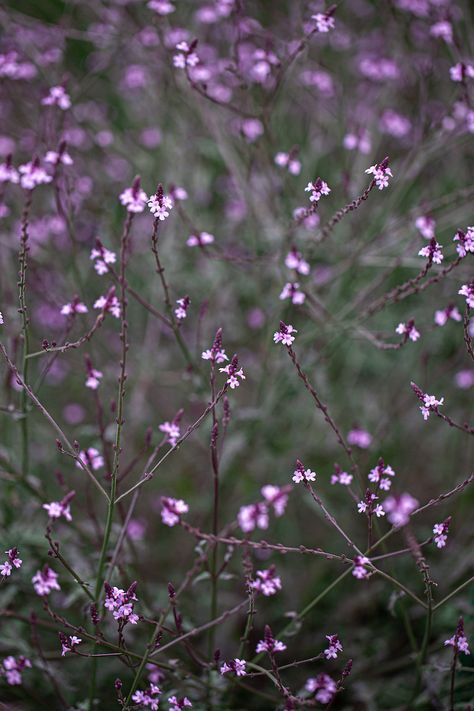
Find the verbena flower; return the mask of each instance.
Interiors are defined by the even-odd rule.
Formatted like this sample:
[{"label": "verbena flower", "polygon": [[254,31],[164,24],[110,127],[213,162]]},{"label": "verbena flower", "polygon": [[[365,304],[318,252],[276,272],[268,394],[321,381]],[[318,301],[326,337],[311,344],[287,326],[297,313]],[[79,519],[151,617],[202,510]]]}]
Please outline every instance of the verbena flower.
[{"label": "verbena flower", "polygon": [[294,151],[290,152],[291,153],[280,152],[275,155],[274,160],[275,164],[281,167],[286,167],[289,173],[296,176],[300,174],[301,170],[301,162],[297,159]]},{"label": "verbena flower", "polygon": [[405,335],[407,339],[409,339],[415,343],[420,337],[420,332],[416,329],[414,320],[412,319],[406,323],[402,323],[404,322],[399,323],[396,329],[396,333],[401,335]]},{"label": "verbena flower", "polygon": [[47,96],[42,99],[41,104],[48,106],[58,106],[60,109],[65,110],[69,109],[71,106],[71,100],[64,87],[59,85],[51,87]]},{"label": "verbena flower", "polygon": [[0,668],[0,675],[5,677],[7,684],[14,686],[22,685],[22,672],[27,668],[31,668],[31,661],[22,655],[17,658],[13,656],[8,656],[2,660]]},{"label": "verbena flower", "polygon": [[127,211],[133,213],[141,213],[144,211],[148,198],[147,194],[140,188],[140,179],[137,175],[131,187],[127,188],[120,194],[119,199],[121,204],[126,207]]},{"label": "verbena flower", "polygon": [[8,557],[8,559],[2,564],[0,564],[0,575],[4,577],[8,577],[12,574],[13,568],[19,569],[22,565],[23,561],[18,557],[18,549],[15,547],[5,551]]},{"label": "verbena flower", "polygon": [[315,693],[315,697],[318,702],[322,704],[327,704],[331,702],[337,690],[336,682],[328,675],[323,673],[314,678],[312,677],[307,680],[305,684],[305,689],[310,693]]},{"label": "verbena flower", "polygon": [[430,240],[435,236],[435,232],[436,222],[431,216],[427,215],[423,215],[418,217],[415,221],[415,225],[418,230],[423,237]]},{"label": "verbena flower", "polygon": [[109,292],[106,296],[102,295],[95,301],[93,306],[95,309],[99,309],[109,313],[116,318],[120,318],[121,312],[121,307],[120,303],[118,299],[113,293],[114,292]]},{"label": "verbena flower", "polygon": [[103,375],[102,371],[100,371],[92,366],[92,363],[89,356],[86,356],[85,358],[87,373],[87,378],[85,382],[85,386],[90,389],[95,390],[99,389],[100,383],[101,378],[102,380]]},{"label": "verbena flower", "polygon": [[459,311],[457,307],[453,304],[449,304],[444,310],[435,310],[434,320],[437,326],[444,326],[450,318],[451,319],[457,322],[462,321],[462,316]]},{"label": "verbena flower", "polygon": [[474,279],[472,279],[470,283],[462,285],[458,292],[461,295],[466,297],[466,303],[470,308],[474,308]]},{"label": "verbena flower", "polygon": [[227,365],[225,367],[219,368],[219,371],[225,373],[229,376],[226,381],[232,390],[240,386],[239,378],[244,381],[246,379],[244,374],[243,369],[238,367],[238,357],[234,355],[231,362]]},{"label": "verbena flower", "polygon": [[470,652],[468,640],[464,632],[464,624],[462,616],[458,622],[457,628],[455,634],[444,642],[444,646],[452,646],[456,652],[460,652],[469,656]]},{"label": "verbena flower", "polygon": [[376,494],[367,489],[365,493],[364,499],[360,501],[357,505],[358,511],[360,513],[365,513],[369,516],[375,515],[377,518],[382,517],[386,514],[381,504],[374,503],[380,498]]},{"label": "verbena flower", "polygon": [[155,194],[148,199],[148,204],[150,211],[157,220],[164,221],[168,216],[169,218],[170,211],[173,207],[173,202],[169,196],[164,195],[162,186],[160,183]]},{"label": "verbena flower", "polygon": [[178,307],[174,311],[175,316],[179,321],[184,320],[187,316],[187,311],[191,302],[190,298],[188,296],[184,296],[176,301]]},{"label": "verbena flower", "polygon": [[256,647],[256,652],[257,654],[265,652],[272,655],[277,652],[285,651],[287,647],[284,643],[274,638],[271,628],[267,625],[265,625],[264,634],[264,639],[259,641]]},{"label": "verbena flower", "polygon": [[469,253],[474,253],[474,227],[468,226],[466,232],[460,229],[458,230],[453,238],[453,242],[457,242],[456,249],[459,257],[463,258]]},{"label": "verbena flower", "polygon": [[255,503],[257,504],[246,505],[241,507],[237,515],[238,524],[243,532],[247,533],[252,531],[256,528],[263,529],[267,529],[269,522],[268,507],[262,503]]},{"label": "verbena flower", "polygon": [[308,263],[303,259],[301,253],[297,251],[295,247],[292,247],[290,251],[287,255],[285,259],[285,264],[287,268],[292,269],[303,275],[308,275],[310,271],[310,267]]},{"label": "verbena flower", "polygon": [[35,591],[39,596],[47,596],[54,590],[59,590],[61,589],[58,582],[57,583],[58,576],[47,564],[42,569],[37,571],[32,580]]},{"label": "verbena flower", "polygon": [[331,13],[318,13],[311,16],[315,23],[317,31],[321,33],[326,33],[335,28],[335,22],[334,18]]},{"label": "verbena flower", "polygon": [[390,489],[391,485],[391,481],[389,477],[395,476],[395,473],[393,469],[390,465],[385,465],[384,460],[380,458],[376,467],[371,470],[368,476],[368,480],[376,484],[378,488],[386,491]]},{"label": "verbena flower", "polygon": [[101,241],[97,238],[96,243],[96,247],[91,250],[90,259],[94,261],[94,268],[99,275],[106,274],[109,270],[107,265],[114,264],[116,261],[116,254],[104,247]]},{"label": "verbena flower", "polygon": [[[84,464],[94,470],[101,469],[104,465],[104,458],[97,449],[93,447],[89,447],[88,449],[80,451],[78,456]],[[82,469],[81,463],[76,462],[76,467]]]},{"label": "verbena flower", "polygon": [[193,705],[191,701],[187,697],[177,698],[176,696],[172,696],[168,698],[169,707],[169,711],[181,711],[185,708],[191,708]]},{"label": "verbena flower", "polygon": [[60,632],[59,635],[60,640],[62,649],[61,656],[65,656],[68,653],[74,650],[75,647],[79,645],[83,640],[75,635],[67,637],[64,633]]},{"label": "verbena flower", "polygon": [[295,339],[295,338],[292,334],[298,332],[292,325],[288,325],[281,321],[279,331],[275,332],[273,337],[274,343],[281,343],[287,347],[291,346]]},{"label": "verbena flower", "polygon": [[453,82],[463,82],[469,79],[474,78],[474,66],[468,63],[458,62],[449,69],[450,77]]},{"label": "verbena flower", "polygon": [[185,40],[176,45],[177,53],[173,57],[173,64],[176,68],[183,69],[187,67],[194,67],[200,62],[198,55],[194,52],[197,42],[195,41],[189,45]]},{"label": "verbena flower", "polygon": [[343,651],[343,647],[341,643],[337,634],[333,635],[326,635],[326,639],[328,640],[329,644],[327,648],[323,652],[326,659],[336,659],[339,653]]},{"label": "verbena flower", "polygon": [[20,178],[18,171],[14,167],[12,163],[12,155],[7,155],[5,162],[0,164],[0,183],[10,182],[16,184],[19,182]]},{"label": "verbena flower", "polygon": [[275,595],[282,587],[281,578],[276,573],[276,569],[274,565],[265,570],[258,570],[256,573],[256,579],[249,582],[249,587],[253,590],[262,594],[267,597]]},{"label": "verbena flower", "polygon": [[163,17],[174,12],[176,8],[169,0],[148,0],[147,7]]},{"label": "verbena flower", "polygon": [[331,191],[327,183],[318,177],[315,182],[309,182],[306,187],[305,191],[310,193],[309,199],[313,204],[319,202],[322,196],[327,196]]},{"label": "verbena flower", "polygon": [[264,485],[261,489],[261,493],[267,504],[272,507],[275,516],[279,517],[283,515],[288,501],[288,495],[291,490],[291,485],[287,485],[280,487],[270,484],[268,485]]},{"label": "verbena flower", "polygon": [[60,311],[61,315],[65,315],[68,316],[83,313],[88,313],[88,308],[84,303],[79,300],[79,297],[75,296],[72,301],[67,303],[62,306]]},{"label": "verbena flower", "polygon": [[220,674],[223,675],[230,672],[235,673],[237,677],[246,676],[246,661],[236,658],[234,659],[223,663],[220,668]]},{"label": "verbena flower", "polygon": [[372,437],[369,432],[360,428],[356,427],[349,431],[347,436],[347,440],[348,444],[357,446],[362,449],[365,449],[369,448],[372,442]]},{"label": "verbena flower", "polygon": [[316,473],[309,469],[305,469],[301,461],[297,459],[296,462],[296,470],[294,471],[292,479],[295,483],[299,483],[303,481],[308,482],[315,481],[316,477]]},{"label": "verbena flower", "polygon": [[370,562],[369,558],[361,555],[357,555],[353,560],[354,564],[352,571],[352,575],[358,579],[364,579],[370,576],[370,572],[367,566]]},{"label": "verbena flower", "polygon": [[423,392],[414,382],[411,382],[411,386],[418,398],[423,404],[419,407],[425,421],[429,418],[432,411],[436,411],[438,407],[442,406],[444,402],[444,398],[438,399],[434,396]]},{"label": "verbena flower", "polygon": [[180,427],[180,421],[184,410],[179,410],[171,422],[166,421],[159,425],[159,430],[166,434],[166,442],[170,444],[171,446],[175,446],[181,434]]},{"label": "verbena flower", "polygon": [[219,328],[216,333],[212,347],[202,352],[201,357],[205,360],[210,360],[215,363],[219,364],[229,359],[228,358],[222,346],[222,330],[223,329]]},{"label": "verbena flower", "polygon": [[159,697],[162,692],[160,687],[153,683],[150,683],[148,687],[145,691],[138,690],[133,693],[132,700],[135,703],[150,709],[152,711],[158,711],[159,707]]},{"label": "verbena flower", "polygon": [[411,514],[419,505],[418,501],[408,493],[404,493],[400,495],[387,497],[383,503],[384,510],[388,513],[387,517],[392,526],[401,527],[408,523]]},{"label": "verbena flower", "polygon": [[161,513],[162,522],[167,526],[172,527],[178,524],[182,515],[189,511],[189,506],[181,499],[177,499],[162,496],[160,500],[162,508]]},{"label": "verbena flower", "polygon": [[449,527],[451,522],[451,516],[448,516],[443,522],[435,524],[433,528],[433,532],[434,536],[433,539],[436,546],[440,549],[446,546],[447,539],[447,535],[449,531]]},{"label": "verbena flower", "polygon": [[442,245],[439,244],[433,236],[428,245],[419,250],[418,255],[428,258],[429,263],[439,264],[443,261],[444,257],[442,253]]},{"label": "verbena flower", "polygon": [[40,185],[50,183],[53,178],[41,167],[38,157],[32,161],[19,166],[20,180],[20,184],[24,189],[31,190]]},{"label": "verbena flower", "polygon": [[279,296],[280,300],[291,299],[292,303],[296,305],[299,305],[304,303],[306,297],[304,293],[298,289],[300,286],[298,282],[290,283],[292,282],[287,282],[283,288]]},{"label": "verbena flower", "polygon": [[334,485],[338,483],[345,486],[349,486],[352,482],[353,478],[353,475],[343,471],[339,465],[335,464],[335,470],[331,477],[331,484]]},{"label": "verbena flower", "polygon": [[199,233],[190,235],[186,242],[187,246],[192,247],[204,247],[215,242],[215,236],[207,232],[197,232]]},{"label": "verbena flower", "polygon": [[70,502],[75,495],[75,491],[71,491],[59,502],[53,502],[47,503],[42,505],[42,508],[46,510],[50,519],[56,519],[61,517],[61,516],[65,518],[68,522],[72,521],[72,518],[70,510]]},{"label": "verbena flower", "polygon": [[379,164],[375,164],[366,169],[365,173],[373,175],[373,179],[375,183],[379,190],[383,190],[384,188],[388,187],[389,183],[389,178],[393,177],[393,174],[391,170],[388,166],[388,156]]}]

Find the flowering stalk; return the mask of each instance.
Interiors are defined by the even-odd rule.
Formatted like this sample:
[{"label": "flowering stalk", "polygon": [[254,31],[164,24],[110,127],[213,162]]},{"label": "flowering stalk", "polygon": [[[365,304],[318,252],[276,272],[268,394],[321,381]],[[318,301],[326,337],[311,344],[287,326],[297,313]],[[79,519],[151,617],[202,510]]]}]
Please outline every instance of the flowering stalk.
[{"label": "flowering stalk", "polygon": [[[29,249],[28,243],[29,235],[28,229],[29,225],[29,217],[32,201],[33,192],[30,188],[26,193],[25,201],[21,219],[21,232],[19,262],[19,310],[22,322],[22,337],[23,341],[22,352],[22,368],[23,380],[28,383],[29,321],[26,300],[26,275],[28,262],[27,257]],[[21,425],[22,446],[21,447],[21,471],[23,479],[27,477],[29,466],[29,448],[28,425],[28,398],[24,387],[21,394],[21,408],[22,412]]]}]

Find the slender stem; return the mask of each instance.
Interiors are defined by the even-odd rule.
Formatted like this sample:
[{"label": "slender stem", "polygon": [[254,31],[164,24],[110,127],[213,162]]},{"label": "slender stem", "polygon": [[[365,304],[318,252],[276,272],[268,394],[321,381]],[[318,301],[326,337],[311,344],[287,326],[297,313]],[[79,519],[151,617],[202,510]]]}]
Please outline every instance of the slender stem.
[{"label": "slender stem", "polygon": [[[19,262],[19,310],[22,322],[22,372],[24,383],[28,382],[29,323],[26,299],[26,275],[28,262],[27,257],[29,249],[28,243],[29,235],[28,229],[29,223],[29,217],[32,201],[33,190],[27,190],[26,197],[21,219],[21,232]],[[28,411],[28,397],[24,387],[21,393],[21,403],[22,417],[20,421],[21,425],[21,469],[22,477],[25,479],[28,473],[29,465]]]}]

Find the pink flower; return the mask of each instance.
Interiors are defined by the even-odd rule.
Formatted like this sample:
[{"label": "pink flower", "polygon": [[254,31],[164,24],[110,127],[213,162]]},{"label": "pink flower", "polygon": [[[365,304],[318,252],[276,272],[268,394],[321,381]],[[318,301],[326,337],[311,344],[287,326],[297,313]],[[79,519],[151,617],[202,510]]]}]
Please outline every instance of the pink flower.
[{"label": "pink flower", "polygon": [[467,229],[466,233],[459,229],[453,238],[453,241],[458,242],[456,246],[456,250],[459,256],[463,259],[469,252],[474,254],[474,227],[470,226]]},{"label": "pink flower", "polygon": [[116,254],[113,252],[105,248],[100,240],[96,238],[96,247],[91,250],[90,257],[91,260],[95,260],[94,264],[94,268],[99,275],[105,274],[109,271],[107,265],[116,263]]},{"label": "pink flower", "polygon": [[163,17],[174,12],[176,7],[168,0],[148,0],[147,7]]},{"label": "pink flower", "polygon": [[185,296],[177,300],[178,307],[174,311],[175,317],[180,321],[185,319],[187,315],[187,311],[191,302],[189,296]]},{"label": "pink flower", "polygon": [[411,513],[418,507],[419,502],[406,492],[398,496],[393,496],[387,497],[383,503],[384,510],[388,513],[387,517],[392,526],[401,527],[408,523]]},{"label": "pink flower", "polygon": [[18,172],[12,164],[12,156],[8,155],[5,162],[0,165],[0,183],[10,182],[16,184],[19,182],[20,178]]},{"label": "pink flower", "polygon": [[335,635],[326,635],[326,639],[327,639],[329,643],[328,647],[324,650],[324,654],[327,659],[337,659],[338,653],[343,651],[342,643],[341,643],[337,634]]},{"label": "pink flower", "polygon": [[331,702],[337,690],[337,686],[331,677],[323,673],[314,678],[309,678],[304,686],[306,690],[311,693],[315,693],[315,697],[317,701],[323,704],[327,704]]},{"label": "pink flower", "polygon": [[370,573],[366,566],[370,563],[370,560],[364,556],[359,555],[354,558],[354,566],[352,571],[352,575],[358,579],[364,579],[368,577]]},{"label": "pink flower", "polygon": [[169,196],[164,195],[162,185],[159,184],[155,195],[151,196],[148,202],[149,209],[156,219],[163,221],[168,217],[169,217],[170,211],[173,207],[173,202]]},{"label": "pink flower", "polygon": [[436,545],[439,549],[445,547],[447,539],[447,535],[449,531],[449,527],[451,522],[451,518],[450,516],[443,521],[443,522],[435,524],[433,528],[434,539],[433,539]]},{"label": "pink flower", "polygon": [[303,481],[308,482],[315,481],[316,477],[316,473],[309,469],[305,470],[304,466],[301,461],[297,459],[296,462],[296,469],[293,474],[292,478],[295,483],[299,483]]},{"label": "pink flower", "polygon": [[100,385],[100,381],[103,377],[103,373],[97,369],[93,368],[90,358],[86,355],[85,362],[86,360],[87,376],[85,386],[93,390],[97,390]]},{"label": "pink flower", "polygon": [[176,46],[178,53],[173,56],[173,63],[176,68],[183,69],[187,67],[194,67],[200,62],[198,55],[194,51],[197,44],[196,40],[189,45],[186,41],[179,42]]},{"label": "pink flower", "polygon": [[211,244],[215,241],[214,235],[206,232],[197,232],[199,233],[190,235],[186,242],[187,246],[192,247],[198,246],[201,247]]},{"label": "pink flower", "polygon": [[221,665],[220,670],[221,675],[231,672],[236,673],[236,676],[246,676],[246,661],[236,658],[232,660]]},{"label": "pink flower", "polygon": [[474,78],[474,66],[470,64],[466,64],[462,62],[458,62],[458,63],[451,67],[449,71],[451,80],[455,82],[463,82],[469,78]]},{"label": "pink flower", "polygon": [[45,565],[42,570],[37,571],[32,580],[35,591],[39,596],[47,596],[54,590],[60,590],[60,587],[57,581],[58,575],[47,565]]},{"label": "pink flower", "polygon": [[183,410],[179,410],[171,422],[167,421],[159,425],[159,430],[166,434],[166,440],[171,446],[175,446],[181,434],[179,425],[181,418],[183,414]]},{"label": "pink flower", "polygon": [[435,235],[435,231],[436,223],[434,219],[430,216],[426,215],[422,215],[417,218],[415,222],[415,226],[419,231],[422,236],[426,239],[432,239]]},{"label": "pink flower", "polygon": [[68,110],[71,106],[71,101],[69,96],[66,92],[64,86],[54,86],[50,88],[49,93],[46,97],[42,99],[41,104],[49,106],[55,105],[64,110]]},{"label": "pink flower", "polygon": [[[86,450],[80,451],[78,456],[85,464],[94,470],[101,469],[104,465],[104,458],[97,449],[93,447],[90,447]],[[81,463],[76,462],[76,466],[82,469]]]},{"label": "pink flower", "polygon": [[295,338],[292,334],[298,332],[292,325],[288,325],[281,321],[280,321],[280,327],[279,331],[275,332],[273,338],[275,343],[281,343],[289,348],[295,340]]},{"label": "pink flower", "polygon": [[285,651],[287,647],[284,643],[274,638],[271,628],[267,625],[265,625],[264,635],[264,639],[259,641],[256,648],[256,653],[259,654],[265,652],[272,656],[276,651],[277,652]]},{"label": "pink flower", "polygon": [[45,163],[49,163],[55,166],[62,164],[66,166],[70,166],[74,164],[73,160],[69,153],[65,150],[66,146],[64,142],[58,151],[53,151],[51,150],[47,152],[44,158]]},{"label": "pink flower", "polygon": [[94,303],[93,307],[109,313],[116,318],[120,318],[121,311],[121,307],[118,298],[114,294],[112,289],[107,296],[100,296]]},{"label": "pink flower", "polygon": [[15,547],[6,551],[8,558],[3,564],[0,564],[0,575],[4,577],[8,577],[11,575],[13,568],[19,569],[23,562],[18,556],[18,549]]},{"label": "pink flower", "polygon": [[121,627],[128,623],[137,624],[139,620],[139,616],[134,611],[134,605],[137,600],[135,593],[137,586],[136,582],[131,584],[127,591],[115,587],[111,587],[109,583],[105,582],[104,586],[106,597],[104,604],[107,610],[112,611],[114,619],[118,621]]},{"label": "pink flower", "polygon": [[345,486],[349,486],[352,482],[353,478],[353,475],[346,472],[342,470],[340,466],[336,464],[335,467],[335,472],[331,476],[331,484],[334,485],[338,483]]},{"label": "pink flower", "polygon": [[450,304],[444,309],[435,311],[434,319],[435,323],[439,326],[444,326],[447,322],[449,318],[459,323],[462,319],[462,316],[456,306]]},{"label": "pink flower", "polygon": [[272,485],[266,485],[261,488],[261,493],[267,504],[273,508],[275,516],[279,517],[283,515],[288,501],[288,495],[292,487],[287,485],[280,487]]},{"label": "pink flower", "polygon": [[318,13],[312,16],[312,18],[315,22],[317,31],[321,33],[326,33],[335,28],[335,21],[330,13]]},{"label": "pink flower", "polygon": [[303,259],[301,254],[297,251],[295,247],[292,247],[285,259],[285,264],[287,268],[292,269],[303,275],[308,275],[310,271],[310,267],[308,263]]},{"label": "pink flower", "polygon": [[327,196],[331,191],[327,183],[318,177],[315,182],[309,182],[304,190],[311,193],[309,198],[312,203],[318,203],[322,196]]},{"label": "pink flower", "polygon": [[162,522],[166,525],[172,527],[179,523],[181,515],[187,513],[189,510],[189,506],[181,499],[176,499],[169,497],[165,497],[161,496],[161,503],[162,507],[161,514]]},{"label": "pink flower", "polygon": [[276,154],[274,160],[275,164],[281,167],[285,167],[288,169],[289,173],[296,176],[300,174],[301,170],[301,163],[295,156],[295,152],[293,151],[289,153],[280,152]]},{"label": "pink flower", "polygon": [[267,529],[269,522],[268,508],[263,502],[250,505],[242,506],[239,511],[237,517],[238,523],[242,531],[245,533],[251,532],[256,528],[263,529]]},{"label": "pink flower", "polygon": [[265,570],[260,570],[256,572],[256,580],[250,581],[249,586],[251,589],[261,593],[265,596],[274,596],[282,587],[281,578],[276,575],[276,570],[274,565]]},{"label": "pink flower", "polygon": [[384,188],[388,187],[389,183],[389,178],[394,176],[393,175],[391,170],[388,166],[388,156],[379,164],[375,164],[364,171],[368,174],[373,174],[373,179],[375,183],[379,190],[383,190]]},{"label": "pink flower", "polygon": [[408,323],[400,323],[395,330],[398,334],[406,336],[405,341],[409,339],[415,342],[420,338],[420,333],[415,327],[415,323],[412,318]]},{"label": "pink flower", "polygon": [[385,515],[385,513],[381,504],[375,504],[379,497],[374,493],[367,489],[365,495],[364,500],[362,500],[357,504],[358,512],[361,513],[366,513],[369,517],[375,514],[377,518],[381,517]]},{"label": "pink flower", "polygon": [[137,176],[134,181],[132,186],[126,189],[120,194],[119,199],[121,204],[126,207],[127,211],[131,213],[141,213],[144,211],[148,198],[147,194],[140,188],[140,178]]},{"label": "pink flower", "polygon": [[75,296],[71,302],[69,302],[62,306],[60,313],[67,316],[83,313],[88,313],[88,308],[84,303],[79,300],[79,297]]},{"label": "pink flower", "polygon": [[73,651],[74,648],[82,642],[82,639],[74,635],[67,637],[64,633],[60,632],[59,636],[62,648],[61,656],[65,656],[69,652]]},{"label": "pink flower", "polygon": [[287,299],[291,299],[292,303],[296,305],[304,304],[305,299],[305,294],[301,291],[299,291],[299,283],[297,282],[292,283],[288,282],[284,286],[279,298],[282,300]]},{"label": "pink flower", "polygon": [[25,668],[31,668],[31,664],[30,660],[21,655],[17,659],[13,656],[9,656],[4,659],[0,668],[0,675],[4,675],[8,684],[12,686],[21,685],[22,681],[22,673]]},{"label": "pink flower", "polygon": [[201,357],[205,360],[211,360],[212,363],[216,363],[218,364],[222,363],[228,359],[224,349],[222,347],[222,328],[219,328],[216,333],[213,344],[211,348],[203,351]]},{"label": "pink flower", "polygon": [[442,245],[439,244],[433,236],[428,245],[419,250],[418,255],[428,258],[429,263],[439,264],[443,261],[444,257],[442,253]]},{"label": "pink flower", "polygon": [[32,190],[38,185],[50,183],[52,178],[40,165],[39,159],[36,158],[32,161],[19,166],[20,180],[21,187],[28,190]]},{"label": "pink flower", "polygon": [[391,486],[391,480],[386,477],[391,477],[395,476],[395,473],[391,466],[385,465],[384,460],[380,458],[377,466],[370,471],[368,478],[371,482],[376,483],[378,487],[384,490],[389,490]]},{"label": "pink flower", "polygon": [[466,297],[466,302],[469,307],[474,309],[474,279],[472,279],[470,283],[462,285],[461,289],[457,292],[461,295]]},{"label": "pink flower", "polygon": [[453,41],[453,29],[451,24],[448,20],[444,20],[435,23],[431,26],[430,30],[430,34],[432,37],[439,38],[443,39],[447,44],[451,44]]},{"label": "pink flower", "polygon": [[343,143],[344,148],[348,150],[357,150],[361,153],[366,155],[366,154],[370,153],[372,146],[370,135],[365,129],[361,129],[356,133],[349,133],[344,136]]},{"label": "pink flower", "polygon": [[372,436],[366,431],[359,428],[355,428],[350,430],[347,436],[347,440],[348,444],[357,446],[362,449],[366,449],[369,448],[372,441]]},{"label": "pink flower", "polygon": [[238,369],[238,358],[235,354],[232,359],[231,363],[222,368],[219,368],[219,371],[225,373],[229,376],[226,382],[230,387],[232,389],[238,388],[240,384],[238,378],[242,380],[246,379],[244,374],[242,368]]},{"label": "pink flower", "polygon": [[72,521],[72,517],[70,511],[70,502],[75,495],[75,491],[71,491],[59,502],[52,502],[48,504],[43,504],[42,508],[46,510],[50,519],[55,519],[63,516],[68,522]]},{"label": "pink flower", "polygon": [[185,708],[192,707],[191,701],[186,697],[179,699],[175,696],[171,696],[168,700],[169,704],[170,704],[169,711],[181,711]]}]

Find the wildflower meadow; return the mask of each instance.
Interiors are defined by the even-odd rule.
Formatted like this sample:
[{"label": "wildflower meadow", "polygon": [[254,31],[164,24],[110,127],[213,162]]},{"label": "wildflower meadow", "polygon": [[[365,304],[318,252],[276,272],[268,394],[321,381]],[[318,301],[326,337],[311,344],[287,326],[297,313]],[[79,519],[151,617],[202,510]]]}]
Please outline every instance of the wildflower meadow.
[{"label": "wildflower meadow", "polygon": [[307,708],[347,711],[473,711],[474,546],[474,3],[470,0],[142,0],[4,0],[0,10],[0,711],[184,711],[294,711]]}]

